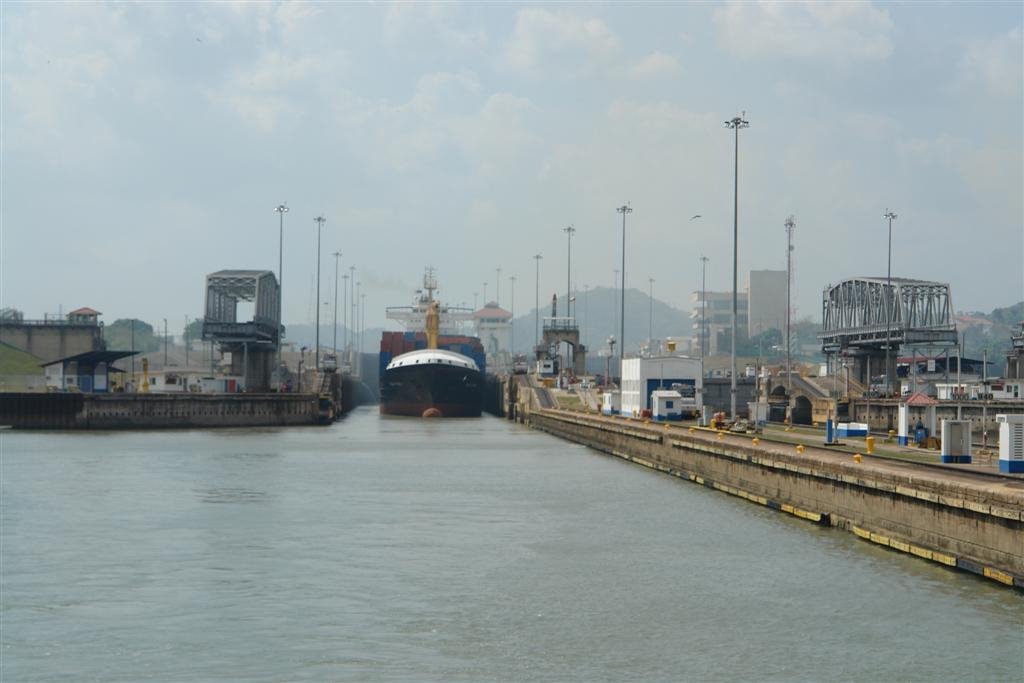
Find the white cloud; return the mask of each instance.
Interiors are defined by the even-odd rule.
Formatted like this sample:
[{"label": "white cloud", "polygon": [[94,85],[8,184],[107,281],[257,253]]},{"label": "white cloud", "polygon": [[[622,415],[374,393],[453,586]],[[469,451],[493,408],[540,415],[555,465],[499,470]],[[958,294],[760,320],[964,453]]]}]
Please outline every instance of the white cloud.
[{"label": "white cloud", "polygon": [[570,76],[589,71],[594,67],[608,63],[620,50],[620,40],[604,22],[596,18],[585,18],[566,11],[552,12],[545,9],[532,7],[519,10],[513,33],[503,48],[502,63],[507,68],[518,71],[554,73]]},{"label": "white cloud", "polygon": [[420,46],[426,37],[431,47],[441,46],[446,51],[474,52],[483,49],[488,43],[487,33],[480,27],[463,27],[458,24],[459,7],[456,3],[442,2],[405,2],[397,1],[390,4],[383,20],[383,36],[386,43],[407,53],[415,45]]},{"label": "white cloud", "polygon": [[659,51],[655,51],[638,60],[615,70],[616,74],[630,79],[641,80],[676,77],[681,74],[683,70],[681,65],[676,57]]},{"label": "white cloud", "polygon": [[760,2],[742,2],[732,0],[713,11],[713,23],[717,26],[719,42],[726,49],[740,57],[777,56],[808,59],[847,60],[881,60],[887,58],[893,51],[891,36],[893,23],[887,11],[866,2],[820,2],[813,0],[782,2],[764,0]]},{"label": "white cloud", "polygon": [[1016,27],[1008,32],[989,40],[973,41],[968,44],[959,65],[958,81],[961,86],[979,84],[991,94],[1001,97],[1020,97],[1024,76],[1022,70],[1022,33],[1020,28]]},{"label": "white cloud", "polygon": [[526,118],[537,110],[529,99],[516,96],[506,92],[492,94],[474,117],[456,122],[454,130],[466,155],[476,163],[478,173],[491,175],[532,154],[541,146],[542,139],[526,125]]}]

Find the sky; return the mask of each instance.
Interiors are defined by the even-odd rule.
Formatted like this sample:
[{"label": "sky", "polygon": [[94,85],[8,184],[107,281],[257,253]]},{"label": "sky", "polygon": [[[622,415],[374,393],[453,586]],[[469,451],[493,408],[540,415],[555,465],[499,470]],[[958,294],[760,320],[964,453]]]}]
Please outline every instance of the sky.
[{"label": "sky", "polygon": [[622,258],[622,204],[633,207],[626,220],[626,281],[674,306],[688,309],[707,254],[709,290],[731,290],[735,136],[722,122],[742,114],[751,125],[738,134],[738,256],[741,290],[749,269],[785,269],[785,219],[794,216],[794,297],[797,315],[820,319],[822,288],[848,277],[886,274],[888,227],[882,213],[892,210],[892,275],[949,282],[956,310],[986,310],[1024,300],[1024,97],[1022,93],[1022,3],[723,2],[717,3],[47,3],[0,3],[0,305],[17,307],[28,319],[90,305],[109,323],[124,317],[171,321],[171,330],[203,312],[204,275],[225,268],[277,270],[280,223],[273,207],[285,201],[283,264],[284,322],[305,324],[314,318],[318,215],[323,215],[321,302],[333,301],[335,250],[342,273],[353,265],[366,300],[366,327],[385,325],[384,308],[409,304],[426,266],[436,267],[442,300],[456,304],[496,298],[519,315],[567,288],[567,226],[572,225],[573,287],[612,286]]}]

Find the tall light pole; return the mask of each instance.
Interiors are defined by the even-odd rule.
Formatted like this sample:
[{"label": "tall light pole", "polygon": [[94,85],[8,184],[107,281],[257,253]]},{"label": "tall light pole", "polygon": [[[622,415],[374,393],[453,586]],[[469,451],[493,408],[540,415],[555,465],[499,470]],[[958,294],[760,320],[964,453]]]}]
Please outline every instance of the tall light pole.
[{"label": "tall light pole", "polygon": [[539,253],[533,256],[535,263],[535,351],[540,345],[539,307],[539,264],[541,259],[544,257]]},{"label": "tall light pole", "polygon": [[513,358],[515,354],[514,335],[514,319],[515,315],[514,296],[514,287],[517,279],[516,276],[509,276],[510,284],[510,293],[511,301],[510,305],[511,321],[510,336],[511,334],[510,343],[510,352]]},{"label": "tall light pole", "polygon": [[705,255],[701,255],[700,259],[702,266],[702,275],[701,314],[701,332],[700,349],[701,371],[703,375],[703,368],[704,358],[706,354],[707,333],[706,318],[706,270],[709,259]]},{"label": "tall light pole", "polygon": [[487,303],[488,303],[486,295],[486,292],[488,283],[486,281],[484,282],[483,283],[483,304],[486,308]]},{"label": "tall light pole", "polygon": [[333,340],[332,345],[335,356],[336,366],[337,368],[337,354],[338,350],[337,341],[337,320],[338,298],[338,270],[339,260],[343,252],[337,251],[332,254],[335,258],[334,298],[333,323]]},{"label": "tall light pole", "polygon": [[279,215],[279,258],[278,281],[279,288],[278,295],[278,318],[277,341],[277,358],[278,392],[282,384],[281,367],[282,363],[281,358],[281,348],[282,344],[281,333],[281,328],[283,325],[283,307],[282,303],[283,289],[283,215],[289,211],[286,202],[273,208]]},{"label": "tall light pole", "polygon": [[[619,269],[613,269],[613,294],[615,289],[619,289]],[[613,332],[615,327],[619,327],[619,312],[615,310],[613,306],[613,317],[614,319]],[[611,346],[608,348],[612,348]]]},{"label": "tall light pole", "polygon": [[500,306],[500,287],[501,271],[502,271],[501,267],[496,267],[496,297],[495,302]]},{"label": "tall light pole", "polygon": [[363,352],[363,338],[365,334],[365,315],[366,307],[365,302],[367,294],[364,291],[361,295],[360,313],[361,317],[360,328],[360,343],[359,347],[360,355],[360,359]]},{"label": "tall light pole", "polygon": [[749,127],[749,123],[741,115],[725,122],[725,127],[734,130],[734,223],[733,246],[733,279],[732,304],[731,356],[730,415],[734,421],[737,416],[736,408],[737,398],[736,340],[737,322],[737,287],[738,265],[738,133],[740,129]]},{"label": "tall light pole", "polygon": [[571,243],[572,237],[576,230],[572,224],[562,229],[567,235],[568,239],[567,258],[567,285],[566,306],[567,316],[571,317],[571,269]]},{"label": "tall light pole", "polygon": [[626,347],[624,333],[624,296],[625,274],[625,235],[626,215],[633,211],[628,203],[615,209],[622,214],[622,249],[620,303],[620,337],[618,341],[620,350],[620,380],[621,382],[622,364]]},{"label": "tall light pole", "polygon": [[347,273],[341,277],[344,282],[343,289],[343,301],[345,302],[342,307],[343,313],[343,326],[344,336],[342,345],[347,351],[348,328],[349,324],[348,319],[348,303],[349,297],[348,293],[349,275]]},{"label": "tall light pole", "polygon": [[792,237],[795,226],[794,216],[790,215],[784,223],[786,229],[787,237],[787,298],[786,321],[786,361],[787,383],[787,395],[792,395],[791,368],[791,336],[792,326],[791,313],[792,309],[791,304],[791,291],[793,278],[792,273]]},{"label": "tall light pole", "polygon": [[886,384],[886,396],[890,395],[891,389],[890,368],[891,340],[891,325],[893,310],[891,279],[892,226],[892,221],[897,218],[897,214],[891,211],[887,208],[883,216],[888,222],[888,255],[887,278],[886,305],[886,364],[885,368]]},{"label": "tall light pole", "polygon": [[649,277],[649,334],[648,338],[649,352],[653,341],[653,286],[655,279]]},{"label": "tall light pole", "polygon": [[350,353],[355,341],[354,329],[356,325],[355,310],[355,286],[356,282],[354,273],[355,269],[355,265],[350,265],[349,269],[350,275],[350,282],[352,287],[349,293],[349,299],[347,306],[351,311],[351,320],[347,330],[348,343],[345,346]]},{"label": "tall light pole", "polygon": [[316,297],[317,304],[316,309],[316,325],[315,336],[314,365],[316,372],[319,373],[320,367],[319,363],[320,357],[320,345],[319,341],[320,325],[320,281],[321,259],[321,236],[322,226],[326,219],[322,214],[313,219],[318,224],[317,233],[317,274]]}]

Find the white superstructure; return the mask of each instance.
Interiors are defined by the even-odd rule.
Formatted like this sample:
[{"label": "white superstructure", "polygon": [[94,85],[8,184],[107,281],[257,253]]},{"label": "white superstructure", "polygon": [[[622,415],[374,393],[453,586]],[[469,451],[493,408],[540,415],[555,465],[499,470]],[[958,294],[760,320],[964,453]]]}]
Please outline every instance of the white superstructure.
[{"label": "white superstructure", "polygon": [[477,364],[469,357],[454,352],[441,349],[419,349],[402,354],[396,357],[386,366],[386,370],[409,366],[434,364],[456,366],[479,371]]}]

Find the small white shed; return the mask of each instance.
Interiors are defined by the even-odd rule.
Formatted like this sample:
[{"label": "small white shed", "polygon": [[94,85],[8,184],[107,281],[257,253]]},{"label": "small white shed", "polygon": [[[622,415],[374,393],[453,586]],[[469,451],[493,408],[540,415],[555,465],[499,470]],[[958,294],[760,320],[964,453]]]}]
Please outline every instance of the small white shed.
[{"label": "small white shed", "polygon": [[683,415],[682,404],[682,396],[678,391],[672,390],[657,390],[652,392],[651,396],[652,410],[652,417],[657,421],[675,421],[682,420]]},{"label": "small white shed", "polygon": [[605,391],[602,396],[602,413],[606,415],[612,415],[619,414],[621,407],[621,393],[618,391]]}]

